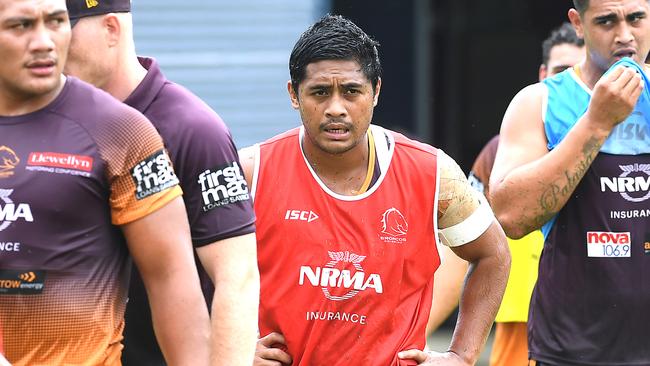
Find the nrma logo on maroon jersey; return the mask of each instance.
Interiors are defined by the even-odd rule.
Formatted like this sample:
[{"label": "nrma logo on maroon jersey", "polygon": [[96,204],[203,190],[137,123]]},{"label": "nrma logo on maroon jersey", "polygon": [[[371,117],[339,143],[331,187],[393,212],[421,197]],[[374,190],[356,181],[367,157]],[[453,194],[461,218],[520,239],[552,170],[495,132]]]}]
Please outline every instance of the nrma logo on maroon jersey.
[{"label": "nrma logo on maroon jersey", "polygon": [[131,171],[132,176],[136,186],[136,199],[140,200],[174,186],[180,183],[173,170],[171,162],[164,149],[161,149],[137,164]]},{"label": "nrma logo on maroon jersey", "polygon": [[29,204],[21,203],[16,204],[11,200],[10,196],[13,192],[13,190],[4,189],[0,189],[0,231],[4,230],[14,222],[21,220],[32,222],[34,221],[30,206]]},{"label": "nrma logo on maroon jersey", "polygon": [[339,301],[347,300],[357,295],[360,291],[373,290],[378,294],[383,293],[383,286],[380,275],[375,273],[370,274],[366,274],[360,264],[365,260],[366,256],[357,255],[348,251],[340,252],[334,252],[328,251],[330,261],[323,267],[300,266],[299,285],[310,285],[316,287],[320,287],[323,293],[328,300]]},{"label": "nrma logo on maroon jersey", "polygon": [[633,164],[631,165],[620,165],[619,167],[623,172],[619,177],[600,177],[601,192],[612,192],[619,193],[625,200],[637,203],[650,199],[650,164]]},{"label": "nrma logo on maroon jersey", "polygon": [[200,174],[198,178],[198,182],[201,187],[203,203],[203,211],[206,212],[215,208],[241,201],[245,201],[250,199],[247,183],[237,162],[232,163],[205,171]]}]

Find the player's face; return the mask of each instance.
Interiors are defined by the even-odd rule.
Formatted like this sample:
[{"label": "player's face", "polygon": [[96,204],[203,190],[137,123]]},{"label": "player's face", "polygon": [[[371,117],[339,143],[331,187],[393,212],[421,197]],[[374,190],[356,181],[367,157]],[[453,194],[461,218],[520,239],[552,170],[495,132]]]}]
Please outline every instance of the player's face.
[{"label": "player's face", "polygon": [[0,0],[0,92],[13,99],[26,99],[45,96],[57,91],[61,81],[61,73],[65,63],[70,39],[70,28],[67,13],[65,0]]},{"label": "player's face", "polygon": [[72,29],[72,38],[67,62],[65,66],[64,73],[78,78],[94,85],[100,88],[104,88],[111,74],[111,69],[109,65],[111,61],[108,50],[108,46],[103,35],[107,34],[103,28],[103,21],[104,15],[81,18]]},{"label": "player's face", "polygon": [[290,82],[288,87],[293,107],[299,110],[307,137],[303,143],[311,143],[321,150],[331,154],[339,154],[344,153],[358,146],[360,142],[365,141],[366,132],[372,119],[373,110],[378,98],[380,87],[380,80],[374,93],[370,80],[365,76],[357,61],[345,60],[326,60],[307,64],[305,77],[299,86],[298,95],[294,92]]},{"label": "player's face", "polygon": [[588,8],[580,18],[572,21],[576,27],[578,35],[584,37],[585,42],[588,46],[588,59],[604,70],[623,57],[627,56],[632,58],[638,63],[643,63],[650,49],[650,8],[647,0],[590,0]]},{"label": "player's face", "polygon": [[585,56],[585,46],[580,47],[569,43],[564,43],[554,46],[550,49],[548,63],[540,68],[540,72],[539,79],[540,81],[547,77],[551,77],[579,63]]}]

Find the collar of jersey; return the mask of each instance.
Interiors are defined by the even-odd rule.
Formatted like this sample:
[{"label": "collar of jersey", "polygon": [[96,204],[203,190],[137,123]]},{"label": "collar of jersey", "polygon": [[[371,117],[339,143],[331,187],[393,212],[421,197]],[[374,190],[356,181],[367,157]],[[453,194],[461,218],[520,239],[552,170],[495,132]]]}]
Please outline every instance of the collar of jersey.
[{"label": "collar of jersey", "polygon": [[302,141],[304,137],[304,127],[301,126],[300,131],[298,136],[299,140],[299,144],[304,162],[314,179],[327,194],[337,199],[345,201],[352,201],[361,200],[369,196],[378,189],[386,175],[391,164],[395,143],[393,136],[380,126],[370,125],[374,138],[376,158],[378,160],[381,174],[375,183],[367,190],[361,194],[350,196],[338,194],[327,187],[314,171],[308,161],[304,153],[302,146]]}]

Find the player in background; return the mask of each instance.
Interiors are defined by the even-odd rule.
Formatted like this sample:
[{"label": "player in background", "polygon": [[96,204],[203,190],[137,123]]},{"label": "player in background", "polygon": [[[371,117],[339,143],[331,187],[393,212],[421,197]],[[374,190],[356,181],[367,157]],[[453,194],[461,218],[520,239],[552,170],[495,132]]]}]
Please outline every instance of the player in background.
[{"label": "player in background", "polygon": [[[67,4],[73,24],[70,52],[64,72],[91,83],[146,115],[161,135],[175,167],[182,189],[193,242],[199,261],[198,265],[207,302],[212,308],[212,364],[247,365],[252,363],[257,335],[257,316],[259,289],[259,277],[256,258],[255,219],[248,189],[240,168],[237,152],[229,131],[219,116],[202,101],[186,89],[166,79],[153,58],[137,57],[133,37],[133,25],[130,0],[103,0],[93,7],[83,0],[68,0]],[[125,365],[164,365],[164,360],[155,338],[146,293],[139,272],[133,271],[126,314],[125,347],[122,359]]]},{"label": "player in background", "polygon": [[[501,306],[496,318],[496,344],[492,346],[492,365],[524,364],[520,362],[508,362],[510,355],[519,360],[527,360],[527,339],[525,325],[528,314],[528,306],[531,292],[537,277],[538,262],[542,244],[541,232],[535,232],[527,240],[517,241],[509,240],[512,262],[511,273]],[[467,263],[456,256],[447,249],[443,248],[448,253],[441,253],[441,264],[436,273],[436,282],[434,288],[434,302],[427,327],[427,334],[431,334],[445,321],[457,306],[463,281],[467,268]],[[539,67],[539,81],[552,76],[572,66],[584,58],[584,41],[577,36],[571,24],[567,22],[552,31],[548,38],[542,42],[542,62]],[[478,156],[467,179],[473,187],[487,196],[489,179],[498,144],[498,134],[486,144]],[[505,331],[504,327],[511,327],[520,331]]]},{"label": "player in background", "polygon": [[[545,242],[540,261],[538,279],[531,299],[528,323],[528,344],[531,361],[539,365],[650,365],[649,331],[647,325],[650,321],[647,305],[650,301],[650,258],[644,248],[650,229],[647,212],[648,187],[642,183],[648,175],[643,168],[650,163],[650,136],[648,132],[647,99],[636,105],[643,88],[641,67],[650,49],[650,6],[646,0],[576,0],[568,15],[579,37],[584,38],[586,57],[574,67],[522,90],[516,95],[505,113],[501,129],[499,146],[490,180],[490,201],[509,237],[518,238],[541,227]],[[637,68],[617,67],[605,74],[612,65],[624,57],[630,57],[638,63]]]},{"label": "player in background", "polygon": [[[526,365],[528,358],[527,335],[527,323],[530,300],[533,289],[536,282],[539,259],[543,244],[543,237],[540,230],[536,230],[519,240],[509,239],[508,243],[512,258],[511,272],[501,305],[496,317],[495,336],[490,355],[490,366]],[[575,31],[570,23],[564,23],[554,30],[542,44],[543,63],[539,66],[539,81],[557,74],[571,67],[585,58],[584,41],[576,36]],[[493,167],[499,140],[498,134],[489,141],[479,154],[472,168],[468,180],[477,189],[489,197],[489,184],[490,174]]]}]

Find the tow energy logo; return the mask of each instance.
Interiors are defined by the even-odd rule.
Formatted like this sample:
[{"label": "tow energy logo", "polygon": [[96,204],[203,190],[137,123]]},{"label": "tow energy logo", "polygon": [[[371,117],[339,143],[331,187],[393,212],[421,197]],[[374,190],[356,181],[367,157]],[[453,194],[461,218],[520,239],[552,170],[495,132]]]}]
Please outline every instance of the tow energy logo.
[{"label": "tow energy logo", "polygon": [[618,177],[611,178],[609,177],[600,177],[601,192],[617,192],[626,200],[632,202],[642,202],[650,199],[650,164],[634,164],[632,165],[623,165],[619,166],[623,173]]},{"label": "tow energy logo", "polygon": [[316,287],[320,286],[325,297],[330,300],[337,301],[347,300],[355,296],[361,291],[372,289],[378,294],[383,293],[383,285],[379,274],[370,274],[366,275],[361,265],[366,257],[345,251],[345,252],[328,252],[330,260],[324,267],[319,267],[301,266],[299,280],[299,285],[304,285],[308,282],[312,286]]},{"label": "tow energy logo", "polygon": [[382,226],[380,239],[388,243],[405,243],[408,230],[408,223],[402,213],[397,209],[393,207],[385,211],[382,216],[381,222]]},{"label": "tow energy logo", "polygon": [[0,231],[4,230],[13,223],[21,219],[28,222],[33,222],[34,220],[29,204],[23,203],[15,204],[10,197],[14,190],[0,189]]},{"label": "tow energy logo", "polygon": [[237,162],[232,163],[205,171],[199,175],[198,182],[201,187],[203,203],[203,211],[205,212],[221,206],[247,200],[250,198],[247,184],[240,168]]},{"label": "tow energy logo", "polygon": [[178,179],[173,170],[171,162],[163,148],[136,165],[131,171],[132,176],[136,186],[136,199],[140,200],[162,191],[179,183]]},{"label": "tow energy logo", "polygon": [[0,178],[5,178],[14,175],[14,170],[18,164],[19,164],[20,160],[17,155],[13,150],[6,146],[0,146]]},{"label": "tow energy logo", "polygon": [[0,270],[0,294],[38,294],[42,292],[45,282],[45,271],[35,271],[23,272],[12,270]]}]

